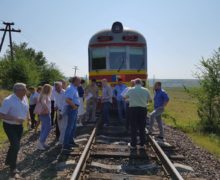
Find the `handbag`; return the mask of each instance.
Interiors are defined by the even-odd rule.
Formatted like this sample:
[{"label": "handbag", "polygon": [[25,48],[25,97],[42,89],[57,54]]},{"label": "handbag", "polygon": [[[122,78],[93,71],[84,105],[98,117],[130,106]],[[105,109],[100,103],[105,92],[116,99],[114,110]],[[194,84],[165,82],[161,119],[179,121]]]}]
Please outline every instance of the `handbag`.
[{"label": "handbag", "polygon": [[44,108],[41,102],[39,101],[38,100],[34,110],[34,114],[41,115],[49,114],[49,113],[48,109]]}]

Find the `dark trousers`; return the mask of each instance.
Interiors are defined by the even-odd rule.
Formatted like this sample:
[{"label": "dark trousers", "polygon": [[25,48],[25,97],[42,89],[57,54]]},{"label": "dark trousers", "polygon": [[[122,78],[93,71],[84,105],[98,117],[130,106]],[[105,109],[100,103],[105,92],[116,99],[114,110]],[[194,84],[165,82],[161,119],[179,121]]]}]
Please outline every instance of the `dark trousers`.
[{"label": "dark trousers", "polygon": [[36,125],[36,123],[34,111],[36,105],[30,105],[29,109],[31,120],[31,128],[33,129]]},{"label": "dark trousers", "polygon": [[13,125],[3,122],[3,127],[6,134],[9,140],[10,144],[8,152],[6,158],[5,164],[10,166],[10,170],[14,170],[16,167],[17,155],[20,148],[20,141],[22,136],[23,130],[23,126],[21,125]]},{"label": "dark trousers", "polygon": [[58,118],[60,117],[57,117],[58,114],[56,110],[55,115],[55,124],[56,128],[55,132],[56,136],[56,140],[59,140],[60,134],[58,123]]},{"label": "dark trousers", "polygon": [[117,99],[117,103],[118,115],[119,121],[122,122],[125,116],[126,107],[125,102],[124,100],[120,100],[119,102]]},{"label": "dark trousers", "polygon": [[103,123],[107,125],[109,125],[109,120],[110,116],[109,112],[110,114],[111,103],[109,102],[104,102],[103,105],[102,115],[103,117]]},{"label": "dark trousers", "polygon": [[55,109],[55,101],[53,100],[51,100],[51,124],[53,127],[54,123]]},{"label": "dark trousers", "polygon": [[129,104],[130,103],[126,102],[126,109],[125,113],[126,119],[126,127],[127,131],[129,131],[130,125],[130,121],[129,108]]},{"label": "dark trousers", "polygon": [[129,114],[131,118],[130,120],[131,126],[131,146],[136,146],[137,144],[137,130],[139,130],[140,141],[140,145],[143,146],[145,143],[145,127],[146,123],[145,122],[147,113],[147,109],[143,107],[130,107],[129,110]]}]

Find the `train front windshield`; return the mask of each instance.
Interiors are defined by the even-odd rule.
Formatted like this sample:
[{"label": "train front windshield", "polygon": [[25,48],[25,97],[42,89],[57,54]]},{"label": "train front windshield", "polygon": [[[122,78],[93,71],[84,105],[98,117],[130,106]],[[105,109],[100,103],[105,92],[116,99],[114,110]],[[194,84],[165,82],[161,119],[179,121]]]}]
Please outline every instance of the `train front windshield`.
[{"label": "train front windshield", "polygon": [[91,54],[91,61],[90,59],[91,63],[91,67],[92,66],[90,70],[97,70],[106,69],[106,48],[95,48],[97,49],[92,49]]},{"label": "train front windshield", "polygon": [[143,48],[136,48],[132,47],[131,49],[130,47],[129,58],[130,69],[135,69],[140,70],[145,69],[146,65],[145,52]]},{"label": "train front windshield", "polygon": [[90,51],[90,62],[91,66],[90,67],[90,71],[101,70],[145,70],[146,68],[146,53],[144,48],[136,47],[128,47],[130,46],[122,47],[115,47],[111,46],[113,47],[92,48]]},{"label": "train front windshield", "polygon": [[126,69],[126,51],[125,47],[110,47],[109,54],[109,69]]}]

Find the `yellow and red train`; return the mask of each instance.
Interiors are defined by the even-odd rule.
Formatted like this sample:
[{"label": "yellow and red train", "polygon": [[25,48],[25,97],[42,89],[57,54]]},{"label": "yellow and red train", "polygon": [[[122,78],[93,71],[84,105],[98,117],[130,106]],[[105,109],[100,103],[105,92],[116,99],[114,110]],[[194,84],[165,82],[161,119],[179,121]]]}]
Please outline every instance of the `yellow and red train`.
[{"label": "yellow and red train", "polygon": [[117,83],[117,78],[121,78],[127,85],[133,79],[137,78],[141,78],[145,84],[147,77],[147,44],[145,39],[143,35],[136,31],[129,29],[123,27],[122,23],[118,22],[114,22],[111,29],[103,30],[98,32],[92,36],[89,42],[88,52],[89,56],[89,79],[96,79],[98,83],[103,78],[107,79],[109,83],[113,86]]}]

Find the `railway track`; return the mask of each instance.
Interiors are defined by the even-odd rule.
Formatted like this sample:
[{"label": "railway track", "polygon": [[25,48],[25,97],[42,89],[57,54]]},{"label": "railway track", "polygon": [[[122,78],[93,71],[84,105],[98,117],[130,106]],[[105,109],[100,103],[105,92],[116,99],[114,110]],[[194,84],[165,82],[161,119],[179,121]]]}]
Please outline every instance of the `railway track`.
[{"label": "railway track", "polygon": [[86,135],[87,142],[83,149],[76,150],[70,154],[79,157],[74,170],[71,176],[71,180],[86,179],[108,179],[125,180],[130,179],[134,180],[151,179],[173,179],[182,180],[183,178],[177,170],[169,158],[175,158],[171,156],[169,157],[167,156],[162,148],[168,149],[170,150],[172,147],[164,146],[161,148],[157,141],[155,140],[153,136],[147,135],[148,144],[145,150],[132,150],[127,146],[127,142],[129,142],[129,137],[123,129],[123,126],[115,125],[103,128],[100,126],[100,122],[97,122],[90,135]]}]

